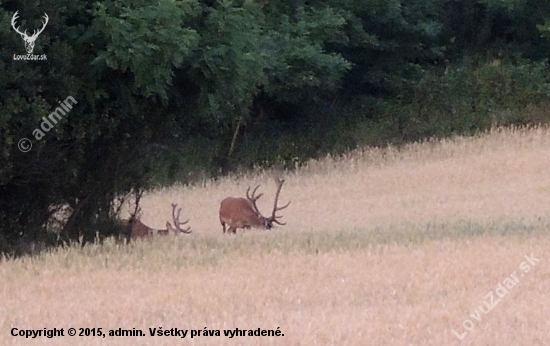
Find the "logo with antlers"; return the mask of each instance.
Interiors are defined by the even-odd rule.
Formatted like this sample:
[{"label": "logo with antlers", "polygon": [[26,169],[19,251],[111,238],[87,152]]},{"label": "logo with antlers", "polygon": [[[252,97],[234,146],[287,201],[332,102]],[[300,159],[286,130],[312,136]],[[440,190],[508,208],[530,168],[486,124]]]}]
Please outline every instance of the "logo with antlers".
[{"label": "logo with antlers", "polygon": [[40,33],[44,30],[48,22],[49,18],[46,13],[44,15],[43,27],[39,30],[34,30],[31,36],[27,35],[26,30],[22,33],[19,29],[20,26],[16,28],[16,21],[18,18],[18,11],[16,11],[12,18],[11,24],[13,28],[17,33],[21,35],[25,43],[26,52],[30,54],[34,51],[35,42]]}]

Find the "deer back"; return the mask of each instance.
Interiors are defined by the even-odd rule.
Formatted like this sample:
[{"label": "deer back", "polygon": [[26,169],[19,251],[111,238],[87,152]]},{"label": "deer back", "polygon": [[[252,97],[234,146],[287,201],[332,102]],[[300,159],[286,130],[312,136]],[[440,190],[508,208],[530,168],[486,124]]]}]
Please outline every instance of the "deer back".
[{"label": "deer back", "polygon": [[122,223],[124,227],[131,227],[130,232],[130,237],[133,239],[137,239],[149,237],[155,235],[168,235],[173,228],[161,229],[154,229],[146,225],[139,220],[135,220],[132,226],[130,226],[130,220],[123,220]]},{"label": "deer back", "polygon": [[144,224],[139,220],[134,220],[132,225],[130,220],[123,220],[122,224],[123,223],[124,227],[131,227],[130,231],[130,235],[132,239],[134,239],[146,237],[150,235],[152,230],[152,229]]}]

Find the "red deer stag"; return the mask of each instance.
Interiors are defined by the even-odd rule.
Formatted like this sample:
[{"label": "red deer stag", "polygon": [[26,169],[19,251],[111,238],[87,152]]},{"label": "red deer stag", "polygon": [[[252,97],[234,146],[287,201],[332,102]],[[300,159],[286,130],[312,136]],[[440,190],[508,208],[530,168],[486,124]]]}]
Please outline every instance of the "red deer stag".
[{"label": "red deer stag", "polygon": [[251,227],[266,229],[271,229],[274,223],[281,225],[287,224],[279,221],[282,216],[277,216],[276,212],[284,209],[290,205],[290,200],[285,206],[279,207],[277,206],[279,195],[285,180],[276,179],[277,187],[273,210],[271,216],[266,218],[262,216],[255,202],[264,194],[255,195],[259,185],[252,191],[252,195],[249,195],[250,187],[247,190],[246,194],[247,198],[243,198],[227,197],[221,202],[219,216],[224,234],[226,231],[226,223],[229,227],[227,233],[236,233],[237,228],[248,229]]},{"label": "red deer stag", "polygon": [[179,221],[180,214],[181,212],[181,208],[178,209],[176,214],[177,204],[172,204],[172,217],[175,228],[167,221],[166,224],[166,229],[154,229],[148,226],[143,223],[138,219],[133,219],[123,220],[123,225],[128,228],[131,239],[137,239],[144,238],[156,235],[167,235],[171,233],[175,235],[179,233],[183,233],[188,234],[192,232],[189,227],[185,228],[181,228],[181,225],[187,224],[189,220],[182,222]]}]

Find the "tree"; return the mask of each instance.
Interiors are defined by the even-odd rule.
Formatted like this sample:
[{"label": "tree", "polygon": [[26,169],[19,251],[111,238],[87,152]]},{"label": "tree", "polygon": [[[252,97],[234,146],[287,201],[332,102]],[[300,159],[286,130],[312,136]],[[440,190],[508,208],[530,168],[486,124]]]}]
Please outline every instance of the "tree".
[{"label": "tree", "polygon": [[[269,90],[276,98],[288,86],[298,93],[304,88],[331,88],[333,82],[323,84],[321,77],[325,72],[318,67],[340,61],[340,71],[347,67],[335,53],[323,54],[318,39],[303,40],[277,31],[274,23],[270,28],[260,5],[249,1],[201,3],[194,1],[163,1],[152,3],[146,1],[112,0],[91,4],[85,1],[33,2],[21,9],[23,25],[30,27],[36,23],[26,18],[41,18],[45,8],[53,25],[42,33],[35,49],[37,54],[46,54],[48,61],[23,63],[11,60],[11,52],[16,51],[21,42],[7,27],[0,30],[3,49],[0,82],[5,92],[0,99],[2,140],[0,177],[1,233],[8,244],[16,244],[20,239],[43,240],[54,235],[63,239],[93,239],[98,233],[107,235],[115,197],[151,185],[151,177],[168,148],[188,147],[200,153],[214,149],[211,160],[227,155],[227,144],[235,133],[232,124],[239,119],[248,119],[255,96],[262,90]],[[34,138],[34,149],[23,154],[17,147],[17,139],[30,132],[53,113],[69,96],[77,102],[40,139]],[[52,234],[46,225],[58,208],[69,206],[70,215],[62,230]],[[298,71],[293,59],[299,59],[300,54],[308,57],[300,60],[315,63],[313,67],[298,66],[309,78],[296,83],[282,66]],[[15,10],[5,4],[0,9],[1,18],[9,19]],[[283,56],[274,56],[273,41],[281,41]],[[289,24],[284,22],[283,29],[291,32]],[[301,43],[293,52],[292,43]],[[207,142],[204,148],[195,145]]]}]

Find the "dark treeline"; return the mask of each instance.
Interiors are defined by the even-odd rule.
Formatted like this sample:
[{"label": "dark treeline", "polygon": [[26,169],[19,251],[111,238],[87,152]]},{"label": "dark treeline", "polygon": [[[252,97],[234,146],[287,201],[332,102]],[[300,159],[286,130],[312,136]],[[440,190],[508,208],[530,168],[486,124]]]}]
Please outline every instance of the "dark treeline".
[{"label": "dark treeline", "polygon": [[[61,0],[1,1],[0,52],[0,252],[23,242],[90,239],[114,232],[115,197],[155,185],[211,177],[256,165],[294,167],[309,158],[348,150],[360,145],[398,144],[428,137],[475,133],[499,125],[541,123],[550,118],[544,110],[550,93],[548,58],[550,50],[550,2],[546,0],[359,0],[308,1],[300,0],[179,1],[113,0],[103,1]],[[43,26],[45,12],[49,21],[36,40],[33,53],[47,60],[18,60],[26,52],[23,38],[9,25],[19,10],[14,26],[29,35]],[[68,207],[68,221],[57,225],[52,217],[62,205]]]}]

